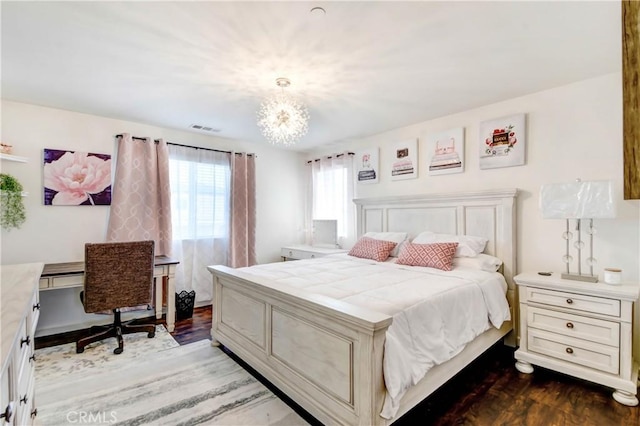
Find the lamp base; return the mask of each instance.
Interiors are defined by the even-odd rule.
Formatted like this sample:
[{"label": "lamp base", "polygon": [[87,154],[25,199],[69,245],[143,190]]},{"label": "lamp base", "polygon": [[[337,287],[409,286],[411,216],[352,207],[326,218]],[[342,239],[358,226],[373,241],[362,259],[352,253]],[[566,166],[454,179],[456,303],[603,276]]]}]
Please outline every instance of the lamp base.
[{"label": "lamp base", "polygon": [[597,276],[585,275],[581,275],[562,273],[561,276],[562,279],[581,281],[587,282],[596,283],[598,282],[598,278]]}]

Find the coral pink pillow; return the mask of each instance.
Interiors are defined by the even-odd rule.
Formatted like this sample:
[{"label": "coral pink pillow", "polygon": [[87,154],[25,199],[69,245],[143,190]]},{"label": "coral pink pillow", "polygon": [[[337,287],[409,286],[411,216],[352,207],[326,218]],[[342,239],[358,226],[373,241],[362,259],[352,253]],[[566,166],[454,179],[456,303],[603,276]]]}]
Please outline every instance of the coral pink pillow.
[{"label": "coral pink pillow", "polygon": [[425,244],[405,243],[395,263],[412,266],[422,266],[435,268],[446,271],[452,271],[453,258],[457,250],[458,243],[454,242],[452,243],[439,243]]},{"label": "coral pink pillow", "polygon": [[368,237],[361,237],[349,252],[349,255],[356,257],[369,259],[381,262],[386,260],[389,256],[391,252],[395,247],[397,243],[389,241],[373,239]]}]

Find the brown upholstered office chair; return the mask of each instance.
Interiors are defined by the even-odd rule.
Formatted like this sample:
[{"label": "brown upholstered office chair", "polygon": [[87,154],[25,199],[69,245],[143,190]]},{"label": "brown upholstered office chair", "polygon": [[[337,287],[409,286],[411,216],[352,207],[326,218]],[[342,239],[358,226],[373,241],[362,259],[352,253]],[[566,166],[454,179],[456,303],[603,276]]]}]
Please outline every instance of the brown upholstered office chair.
[{"label": "brown upholstered office chair", "polygon": [[94,334],[76,341],[76,353],[82,353],[88,344],[111,337],[116,337],[119,346],[114,350],[115,355],[123,352],[123,334],[139,332],[147,332],[150,339],[155,336],[155,324],[135,325],[122,322],[120,309],[148,304],[152,303],[154,263],[154,241],[137,241],[135,242],[96,243],[89,243],[85,245],[85,267],[84,290],[81,294],[81,299],[86,313],[97,313],[112,310],[114,315],[113,325],[91,327]]}]

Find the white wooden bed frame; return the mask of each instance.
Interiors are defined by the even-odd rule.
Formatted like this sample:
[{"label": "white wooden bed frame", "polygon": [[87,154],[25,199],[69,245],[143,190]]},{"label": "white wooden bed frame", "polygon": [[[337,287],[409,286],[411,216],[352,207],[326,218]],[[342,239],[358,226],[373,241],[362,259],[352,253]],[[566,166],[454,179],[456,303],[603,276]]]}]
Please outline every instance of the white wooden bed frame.
[{"label": "white wooden bed frame", "polygon": [[423,379],[404,395],[396,418],[389,420],[380,417],[385,391],[382,369],[385,332],[392,322],[392,317],[323,296],[309,294],[223,266],[209,266],[214,285],[212,329],[213,345],[223,344],[324,424],[373,425],[388,425],[420,402],[512,330],[514,320],[515,288],[512,278],[515,274],[515,207],[516,189],[475,192],[357,199],[358,236],[370,231],[406,231],[413,237],[424,230],[453,234],[465,234],[487,237],[489,241],[485,252],[500,257],[504,261],[503,272],[508,284],[507,296],[512,310],[512,321],[504,324],[500,330],[492,328],[467,345],[463,351],[452,359],[431,369]]}]

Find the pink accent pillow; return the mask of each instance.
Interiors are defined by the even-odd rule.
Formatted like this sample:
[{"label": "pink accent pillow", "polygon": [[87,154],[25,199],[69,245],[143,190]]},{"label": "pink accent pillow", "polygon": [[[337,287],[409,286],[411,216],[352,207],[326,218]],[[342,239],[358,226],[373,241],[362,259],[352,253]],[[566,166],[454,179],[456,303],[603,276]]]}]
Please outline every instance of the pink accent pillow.
[{"label": "pink accent pillow", "polygon": [[457,241],[452,243],[439,243],[425,244],[405,243],[397,259],[396,263],[405,265],[431,267],[446,271],[451,271],[453,260],[458,245]]},{"label": "pink accent pillow", "polygon": [[391,252],[397,244],[397,243],[389,241],[375,239],[367,237],[361,237],[349,252],[348,254],[355,257],[370,259],[381,262],[386,260],[389,256]]}]

